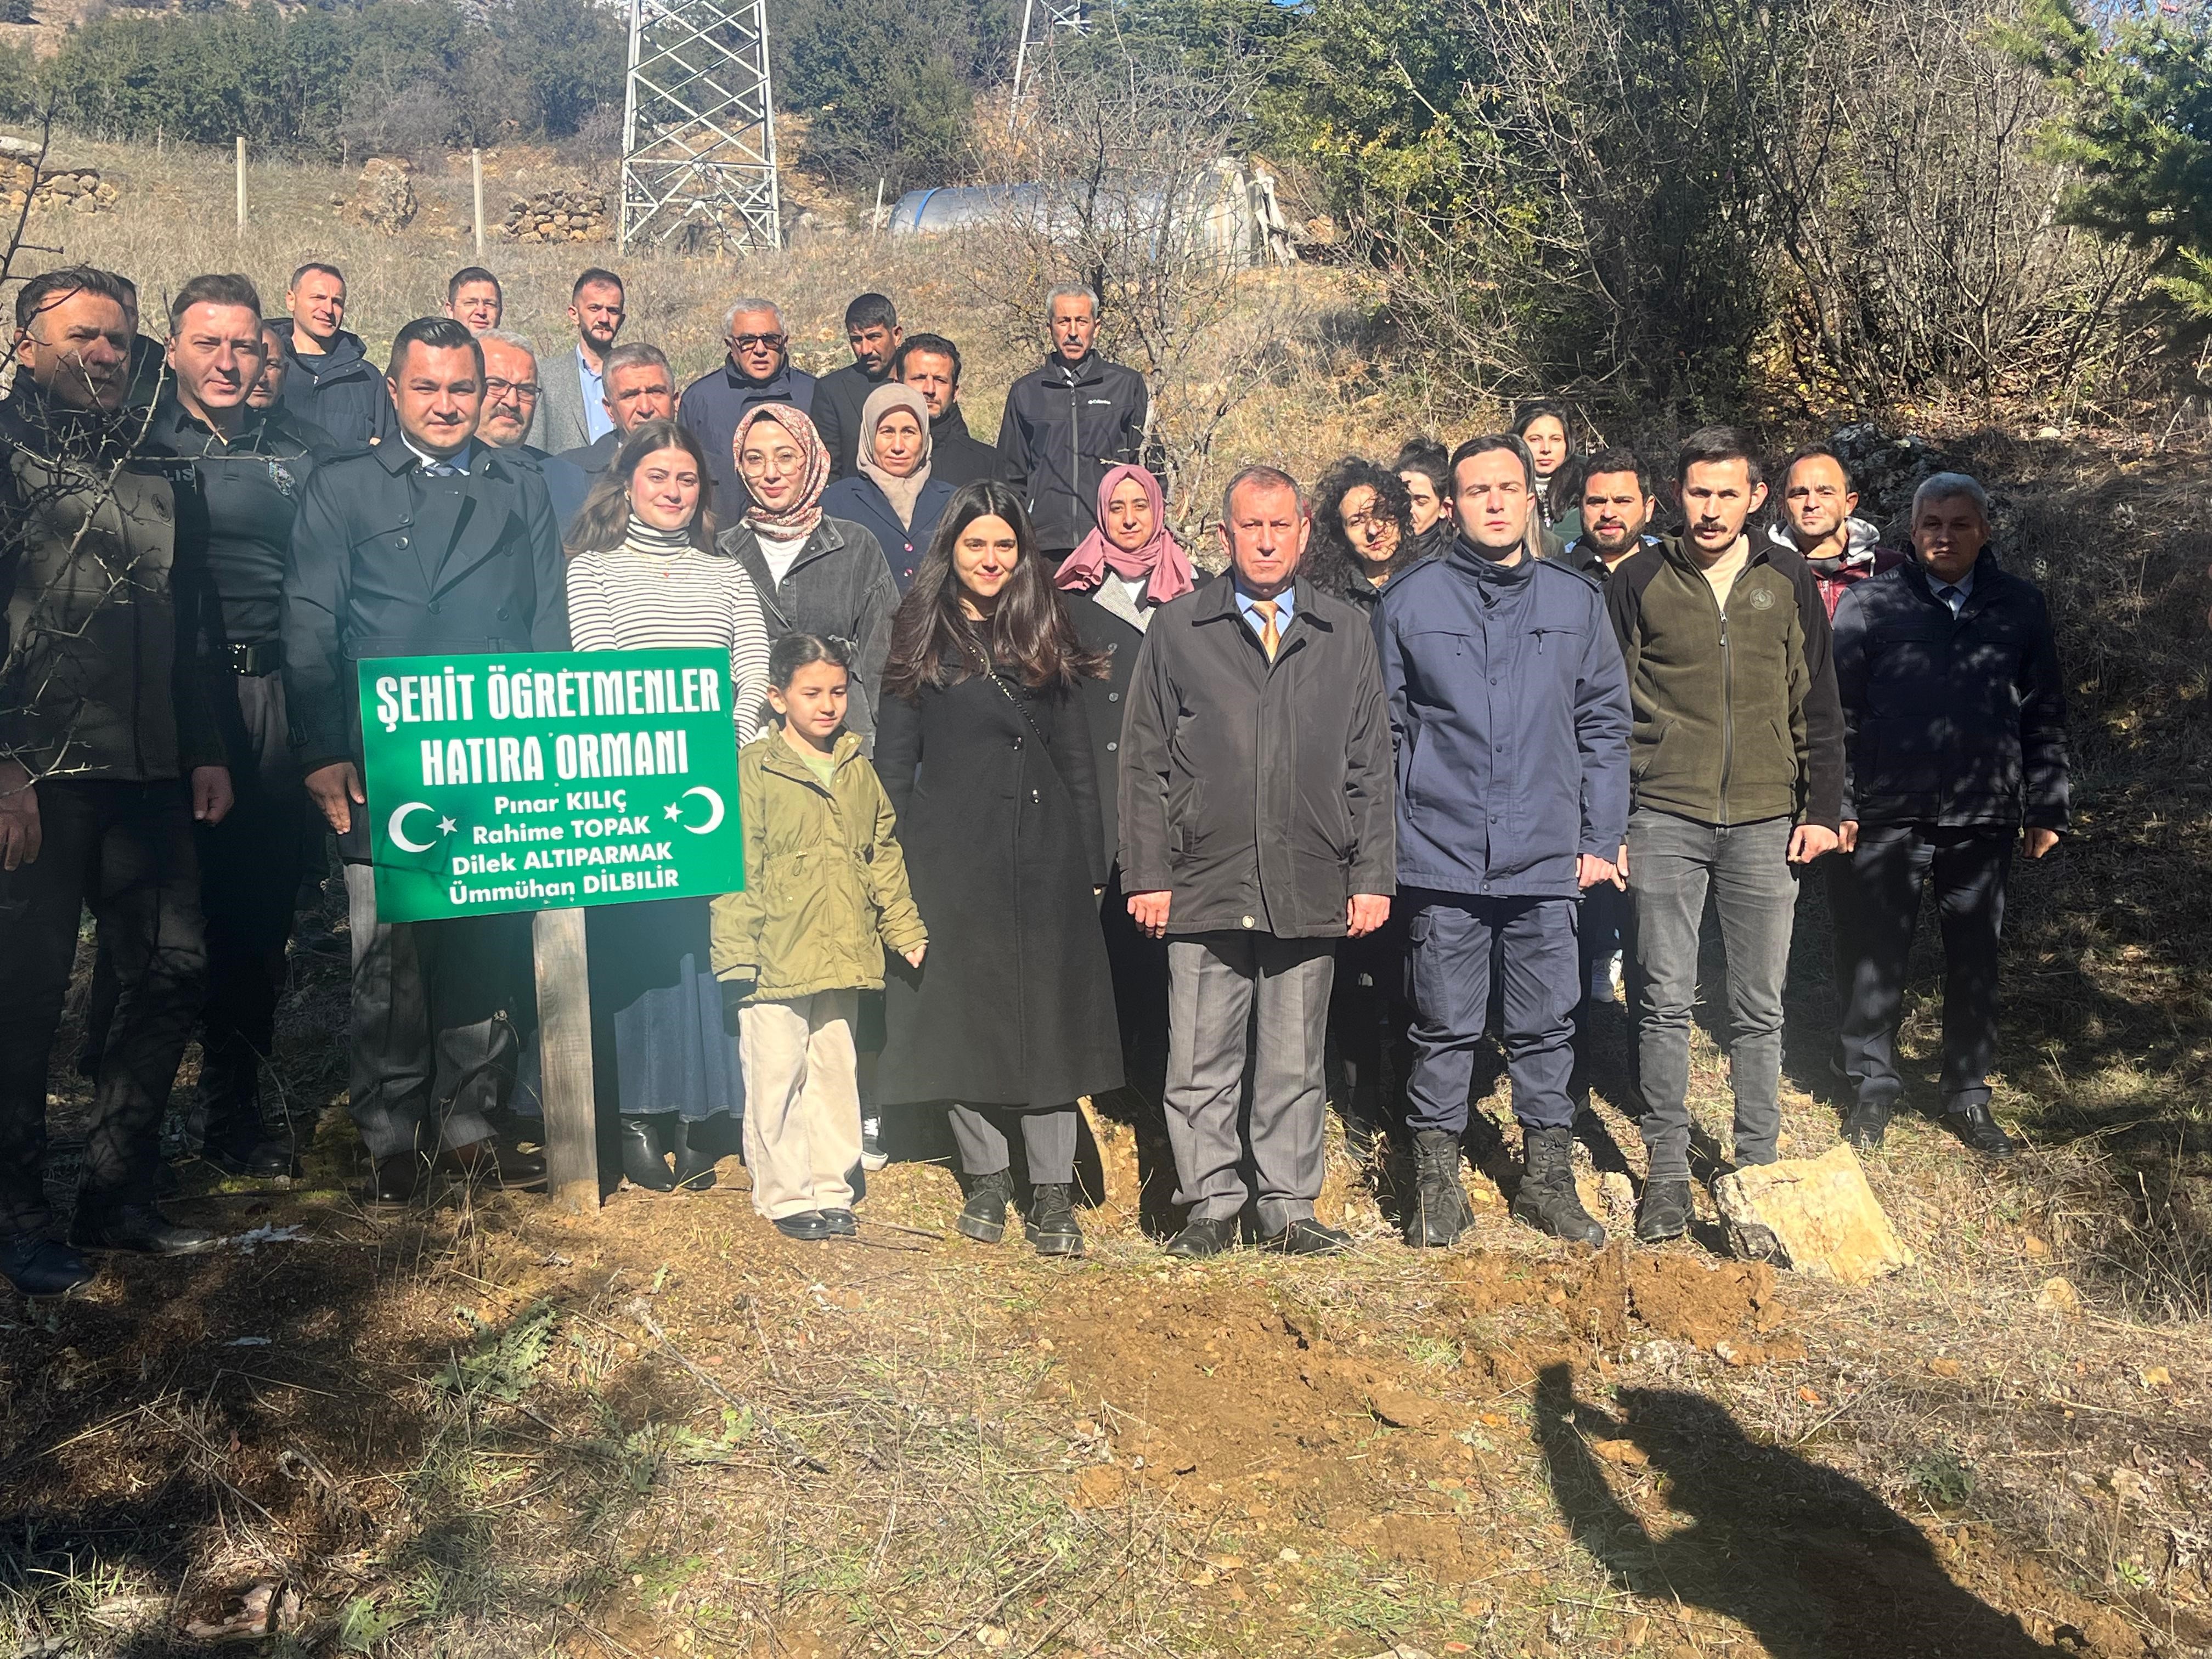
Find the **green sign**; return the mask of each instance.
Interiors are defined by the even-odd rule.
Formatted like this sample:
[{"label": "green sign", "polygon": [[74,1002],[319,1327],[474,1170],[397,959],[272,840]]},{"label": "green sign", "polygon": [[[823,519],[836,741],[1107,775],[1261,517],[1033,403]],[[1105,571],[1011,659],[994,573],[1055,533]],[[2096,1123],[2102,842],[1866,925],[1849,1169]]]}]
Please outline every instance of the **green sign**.
[{"label": "green sign", "polygon": [[358,664],[367,796],[380,919],[401,921],[721,894],[743,887],[743,842],[738,816],[736,736],[726,654],[708,648],[366,659]]}]

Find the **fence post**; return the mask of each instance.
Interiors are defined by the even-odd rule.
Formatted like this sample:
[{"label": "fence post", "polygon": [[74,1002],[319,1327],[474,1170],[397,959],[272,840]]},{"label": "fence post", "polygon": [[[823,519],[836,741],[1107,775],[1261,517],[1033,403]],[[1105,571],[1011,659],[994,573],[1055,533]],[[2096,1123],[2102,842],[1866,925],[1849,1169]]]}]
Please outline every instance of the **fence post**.
[{"label": "fence post", "polygon": [[248,204],[246,178],[246,139],[242,134],[236,137],[236,177],[235,188],[237,233],[241,240],[246,233],[248,216]]},{"label": "fence post", "polygon": [[471,155],[475,257],[480,264],[485,255],[485,219],[482,155],[480,148],[472,147]]}]

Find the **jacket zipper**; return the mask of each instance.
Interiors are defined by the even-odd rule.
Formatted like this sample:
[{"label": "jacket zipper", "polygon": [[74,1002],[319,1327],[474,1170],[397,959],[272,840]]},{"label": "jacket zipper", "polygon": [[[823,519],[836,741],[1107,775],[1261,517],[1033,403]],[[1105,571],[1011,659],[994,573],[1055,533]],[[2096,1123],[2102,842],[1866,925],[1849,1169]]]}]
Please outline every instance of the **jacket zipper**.
[{"label": "jacket zipper", "polygon": [[1719,640],[1723,678],[1723,753],[1718,805],[1718,826],[1725,830],[1729,826],[1729,787],[1732,770],[1733,748],[1733,665],[1728,625],[1728,616],[1724,606],[1719,608]]}]

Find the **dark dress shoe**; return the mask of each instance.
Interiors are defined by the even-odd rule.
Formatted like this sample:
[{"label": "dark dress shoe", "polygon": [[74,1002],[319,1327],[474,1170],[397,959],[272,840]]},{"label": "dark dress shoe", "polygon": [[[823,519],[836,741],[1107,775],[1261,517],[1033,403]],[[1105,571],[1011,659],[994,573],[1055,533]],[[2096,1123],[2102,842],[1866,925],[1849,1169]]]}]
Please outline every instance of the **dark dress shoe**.
[{"label": "dark dress shoe", "polygon": [[974,1177],[965,1205],[955,1222],[956,1230],[966,1237],[981,1243],[996,1243],[1003,1238],[1012,1186],[1010,1173],[1003,1170]]},{"label": "dark dress shoe", "polygon": [[418,1154],[412,1152],[393,1155],[376,1161],[364,1197],[372,1206],[395,1206],[410,1203],[422,1189],[427,1169],[426,1161]]},{"label": "dark dress shoe", "polygon": [[1071,1189],[1066,1183],[1040,1183],[1034,1188],[1024,1225],[1025,1237],[1040,1255],[1078,1257],[1085,1253],[1085,1239],[1073,1210]]},{"label": "dark dress shoe", "polygon": [[835,1230],[823,1212],[811,1211],[773,1219],[773,1225],[786,1237],[804,1242],[818,1242],[831,1237]]},{"label": "dark dress shoe", "polygon": [[1856,1102],[1844,1113],[1840,1127],[1841,1138],[1849,1145],[1863,1151],[1878,1150],[1881,1146],[1892,1116],[1892,1108],[1887,1101]]},{"label": "dark dress shoe", "polygon": [[258,1111],[249,1110],[208,1122],[203,1138],[199,1158],[228,1175],[252,1178],[289,1177],[295,1171],[294,1151],[289,1143],[274,1139],[264,1133]]},{"label": "dark dress shoe", "polygon": [[1975,1103],[1947,1110],[1943,1121],[1968,1148],[1992,1158],[2008,1158],[2019,1152],[2021,1144],[2011,1137],[1996,1122],[1985,1103]]},{"label": "dark dress shoe", "polygon": [[77,1250],[40,1235],[24,1233],[0,1243],[0,1274],[21,1294],[33,1298],[66,1297],[92,1283],[96,1272]]},{"label": "dark dress shoe", "polygon": [[830,1235],[837,1237],[856,1237],[858,1230],[856,1218],[850,1209],[834,1208],[825,1210],[820,1212]]},{"label": "dark dress shoe", "polygon": [[1686,1177],[1648,1180],[1638,1206],[1634,1231],[1638,1243],[1654,1245],[1680,1237],[1688,1231],[1693,1214],[1690,1182]]},{"label": "dark dress shoe", "polygon": [[1224,1218],[1194,1218],[1164,1247],[1167,1255],[1190,1259],[1203,1259],[1216,1256],[1234,1248],[1237,1241],[1238,1221],[1234,1217]]},{"label": "dark dress shoe", "polygon": [[686,1190],[704,1192],[715,1185],[715,1158],[706,1142],[711,1133],[704,1122],[689,1123],[679,1116],[675,1121],[671,1138],[675,1160],[674,1186]]},{"label": "dark dress shoe", "polygon": [[483,1181],[503,1187],[528,1187],[544,1182],[547,1172],[543,1154],[528,1152],[501,1144],[495,1136],[488,1138],[449,1150],[441,1160],[447,1167],[472,1181]]},{"label": "dark dress shoe", "polygon": [[1260,1249],[1295,1255],[1322,1255],[1341,1254],[1352,1249],[1352,1240],[1347,1232],[1326,1226],[1312,1218],[1300,1218],[1291,1222],[1281,1231],[1259,1239],[1257,1246]]},{"label": "dark dress shoe", "polygon": [[663,1131],[664,1118],[641,1115],[624,1115],[620,1117],[619,1140],[623,1174],[629,1184],[652,1191],[666,1192],[672,1190],[676,1183],[668,1162],[669,1149]]},{"label": "dark dress shoe", "polygon": [[81,1209],[70,1230],[70,1245],[79,1250],[126,1252],[167,1256],[199,1254],[215,1248],[219,1237],[210,1230],[169,1221],[154,1205],[125,1205],[93,1215]]}]

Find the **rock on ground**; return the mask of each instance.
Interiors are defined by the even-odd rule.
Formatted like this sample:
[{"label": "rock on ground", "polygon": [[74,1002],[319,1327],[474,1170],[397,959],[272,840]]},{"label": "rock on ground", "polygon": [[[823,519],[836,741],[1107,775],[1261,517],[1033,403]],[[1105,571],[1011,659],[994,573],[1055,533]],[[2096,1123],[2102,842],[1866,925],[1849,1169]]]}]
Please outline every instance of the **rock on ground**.
[{"label": "rock on ground", "polygon": [[1852,1148],[1840,1145],[1818,1158],[1789,1160],[1739,1170],[1715,1182],[1714,1196],[1735,1254],[1749,1259],[1768,1261],[1811,1276],[1859,1285],[1915,1260],[1911,1250],[1898,1238],[1869,1185]]}]

